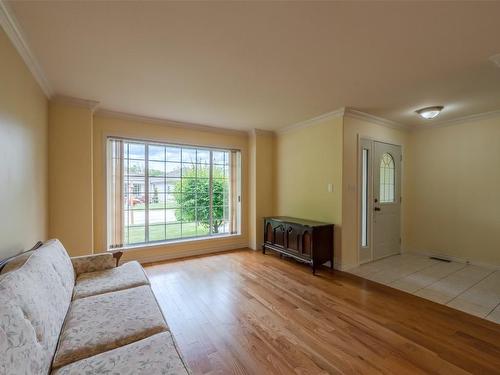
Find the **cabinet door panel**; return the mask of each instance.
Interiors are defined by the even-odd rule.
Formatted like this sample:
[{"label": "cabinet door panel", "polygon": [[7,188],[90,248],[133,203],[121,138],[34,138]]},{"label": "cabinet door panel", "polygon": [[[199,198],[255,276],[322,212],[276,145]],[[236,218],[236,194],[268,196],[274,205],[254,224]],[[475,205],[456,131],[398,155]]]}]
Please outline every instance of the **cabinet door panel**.
[{"label": "cabinet door panel", "polygon": [[277,246],[284,247],[285,247],[285,229],[283,225],[282,224],[278,224],[278,225],[273,227],[273,244]]},{"label": "cabinet door panel", "polygon": [[302,254],[306,256],[311,257],[312,255],[312,235],[310,231],[306,230],[303,234],[302,237]]},{"label": "cabinet door panel", "polygon": [[298,253],[300,248],[300,234],[301,232],[300,227],[293,225],[288,224],[286,229],[287,247],[288,250]]},{"label": "cabinet door panel", "polygon": [[273,230],[272,223],[271,222],[267,222],[265,232],[265,242],[269,243],[273,243],[273,238],[274,238],[273,234]]}]

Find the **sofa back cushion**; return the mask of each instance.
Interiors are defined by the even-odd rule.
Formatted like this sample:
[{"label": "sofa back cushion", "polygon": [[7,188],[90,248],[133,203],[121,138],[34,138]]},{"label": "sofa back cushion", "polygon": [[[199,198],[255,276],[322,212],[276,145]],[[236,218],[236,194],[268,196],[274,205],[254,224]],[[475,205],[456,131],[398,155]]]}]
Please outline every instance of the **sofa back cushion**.
[{"label": "sofa back cushion", "polygon": [[57,240],[51,240],[31,255],[22,266],[5,274],[0,276],[0,354],[0,374],[49,374],[52,358],[55,352],[60,332],[70,303],[75,280],[75,276],[70,259],[61,243]]},{"label": "sofa back cushion", "polygon": [[0,271],[0,275],[3,274],[10,272],[19,268],[26,262],[29,257],[33,254],[34,250],[24,252],[8,260],[8,263],[5,264]]}]

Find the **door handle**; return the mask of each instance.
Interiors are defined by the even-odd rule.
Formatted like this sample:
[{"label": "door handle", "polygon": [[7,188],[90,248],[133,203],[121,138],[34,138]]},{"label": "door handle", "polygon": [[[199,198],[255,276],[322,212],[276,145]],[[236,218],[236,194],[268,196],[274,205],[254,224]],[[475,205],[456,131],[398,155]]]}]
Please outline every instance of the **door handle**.
[{"label": "door handle", "polygon": [[380,207],[376,207],[375,206],[374,211],[381,211],[381,208]]}]

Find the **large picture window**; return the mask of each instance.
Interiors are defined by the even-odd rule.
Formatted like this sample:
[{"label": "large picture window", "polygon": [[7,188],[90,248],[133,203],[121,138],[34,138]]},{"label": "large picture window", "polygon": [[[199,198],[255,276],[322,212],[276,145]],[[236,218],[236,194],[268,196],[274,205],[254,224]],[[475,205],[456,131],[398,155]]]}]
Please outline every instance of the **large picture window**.
[{"label": "large picture window", "polygon": [[239,233],[240,209],[240,151],[175,145],[109,138],[107,144],[108,166],[107,170],[108,202],[108,240],[109,248],[115,248],[189,238],[234,234]]}]

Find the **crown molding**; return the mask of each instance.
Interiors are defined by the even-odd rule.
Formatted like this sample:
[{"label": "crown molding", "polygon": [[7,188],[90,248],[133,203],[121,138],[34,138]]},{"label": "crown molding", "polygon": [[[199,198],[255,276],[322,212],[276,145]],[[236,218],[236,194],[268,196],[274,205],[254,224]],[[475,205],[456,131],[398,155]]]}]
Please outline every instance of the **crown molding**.
[{"label": "crown molding", "polygon": [[326,120],[345,116],[344,115],[347,108],[343,107],[338,109],[321,115],[313,118],[296,123],[286,126],[275,131],[276,134],[281,134],[296,130],[305,128],[316,125],[321,122]]},{"label": "crown molding", "polygon": [[47,98],[51,98],[53,94],[52,89],[42,69],[31,50],[12,11],[5,0],[0,0],[0,24],[25,63],[39,85]]},{"label": "crown molding", "polygon": [[248,131],[252,135],[269,136],[273,136],[276,134],[275,131],[269,130],[267,130],[255,128]]},{"label": "crown molding", "polygon": [[97,101],[90,100],[73,97],[67,96],[57,95],[51,99],[52,102],[75,106],[82,107],[89,109],[92,111],[96,110],[100,103]]},{"label": "crown molding", "polygon": [[457,125],[463,124],[465,123],[479,121],[497,117],[500,117],[500,110],[491,111],[475,114],[470,115],[448,120],[444,120],[427,125],[417,126],[411,128],[415,131],[429,130]]},{"label": "crown molding", "polygon": [[295,130],[313,126],[325,120],[340,117],[348,117],[366,121],[394,129],[403,130],[409,130],[413,128],[408,125],[395,122],[373,115],[347,107],[343,107],[334,111],[326,113],[322,115],[278,129],[275,133],[280,134],[289,132]]},{"label": "crown molding", "polygon": [[370,122],[375,123],[379,125],[394,129],[403,130],[411,130],[412,128],[411,126],[389,120],[383,118],[350,108],[346,108],[345,112],[345,116]]},{"label": "crown molding", "polygon": [[98,108],[94,113],[98,116],[103,117],[119,119],[130,121],[154,124],[163,125],[173,127],[216,133],[249,136],[247,131],[214,126],[190,123],[158,118],[127,113]]}]

